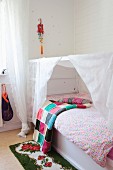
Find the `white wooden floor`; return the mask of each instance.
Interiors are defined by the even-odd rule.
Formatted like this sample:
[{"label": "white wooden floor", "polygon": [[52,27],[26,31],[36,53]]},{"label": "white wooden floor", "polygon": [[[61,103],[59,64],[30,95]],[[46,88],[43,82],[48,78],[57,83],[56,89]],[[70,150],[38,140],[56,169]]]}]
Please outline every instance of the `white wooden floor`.
[{"label": "white wooden floor", "polygon": [[25,141],[30,140],[32,139],[33,131],[30,131],[30,132],[27,137],[28,138],[21,138],[16,135],[20,132],[20,129],[16,129],[18,130],[14,130],[5,132],[1,132],[0,135],[0,170],[23,170],[23,168],[19,162],[10,150],[9,148],[9,144],[10,145],[18,143]]}]

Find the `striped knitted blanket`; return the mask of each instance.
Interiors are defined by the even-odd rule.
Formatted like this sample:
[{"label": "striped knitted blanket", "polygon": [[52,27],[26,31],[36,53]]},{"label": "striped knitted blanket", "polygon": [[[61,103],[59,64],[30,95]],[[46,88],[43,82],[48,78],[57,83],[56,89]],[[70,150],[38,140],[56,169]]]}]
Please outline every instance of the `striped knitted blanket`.
[{"label": "striped knitted blanket", "polygon": [[40,108],[37,114],[36,120],[36,124],[33,136],[33,138],[36,142],[40,144],[42,152],[45,153],[47,153],[51,148],[52,137],[52,133],[53,129],[52,129],[56,119],[59,114],[67,110],[75,108],[85,108],[87,107],[86,104],[70,104],[61,102],[51,101],[46,101],[42,108]]}]

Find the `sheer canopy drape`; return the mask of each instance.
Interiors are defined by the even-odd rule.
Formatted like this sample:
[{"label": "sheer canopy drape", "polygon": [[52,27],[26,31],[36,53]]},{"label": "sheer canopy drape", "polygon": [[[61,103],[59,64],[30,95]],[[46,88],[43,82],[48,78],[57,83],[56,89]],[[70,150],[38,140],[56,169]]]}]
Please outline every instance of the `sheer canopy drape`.
[{"label": "sheer canopy drape", "polygon": [[[73,55],[67,56],[68,61],[67,63],[67,67],[69,62],[71,62],[85,83],[90,93],[95,107],[101,114],[106,120],[110,129],[113,130],[113,94],[112,96],[113,88],[113,53],[109,53],[107,54],[95,54],[77,55]],[[63,57],[48,58],[39,59],[36,62],[39,69],[36,70],[36,74],[34,86],[35,86],[35,90],[33,94],[34,98],[33,107],[33,112],[32,117],[33,115],[33,119],[34,123],[35,121],[36,114],[40,105],[41,107],[43,103],[46,99],[47,91],[47,83],[51,76],[54,68],[59,61],[62,60]],[[48,64],[51,63],[50,65]]]},{"label": "sheer canopy drape", "polygon": [[38,60],[37,61],[37,66],[36,73],[35,82],[34,86],[35,86],[34,94],[32,94],[33,96],[33,104],[32,108],[33,106],[32,119],[33,123],[35,124],[36,114],[38,110],[42,105],[45,102],[47,93],[47,83],[51,76],[53,71],[53,69],[60,59],[59,57],[55,57],[54,59],[52,58],[42,58]]},{"label": "sheer canopy drape", "polygon": [[113,53],[101,53],[99,54],[94,54],[78,55],[74,56],[76,57],[70,56],[69,57],[70,61],[71,61],[79,74],[82,78],[86,85],[90,93],[93,100],[94,105],[100,112],[104,117],[106,120],[108,124],[108,126],[113,132],[113,94],[112,96],[113,90]]},{"label": "sheer canopy drape", "polygon": [[29,129],[27,122],[27,115],[26,96],[26,88],[27,84],[26,82],[27,76],[28,56],[28,23],[29,15],[28,17],[29,7],[28,0],[4,0],[1,2],[5,5],[4,12],[4,19],[5,20],[1,21],[5,23],[4,30],[4,34],[2,38],[5,42],[6,60],[7,69],[7,73],[9,77],[10,82],[13,96],[15,105],[16,106],[17,114],[22,123],[22,129],[19,135],[25,137]]}]

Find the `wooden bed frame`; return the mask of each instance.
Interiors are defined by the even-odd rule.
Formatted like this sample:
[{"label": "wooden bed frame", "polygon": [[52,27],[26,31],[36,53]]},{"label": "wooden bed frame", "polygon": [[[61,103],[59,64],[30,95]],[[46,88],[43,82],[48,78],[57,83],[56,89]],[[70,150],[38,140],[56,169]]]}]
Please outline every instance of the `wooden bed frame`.
[{"label": "wooden bed frame", "polygon": [[[105,168],[103,168],[93,161],[93,159],[89,156],[82,150],[73,143],[69,141],[59,132],[54,128],[53,138],[53,142],[52,144],[56,151],[72,164],[73,166],[79,170],[113,170],[113,162],[112,160],[108,158],[107,161],[107,167]],[[47,87],[47,94],[49,95],[67,93],[67,92],[70,93],[78,92],[78,85],[80,88],[81,86],[82,92],[87,92],[88,90],[82,80],[79,83],[79,80],[77,84],[76,79],[78,80],[79,76],[78,78],[79,75],[75,74],[75,69],[71,68],[67,68],[57,65],[54,69],[53,73],[50,80],[49,81]],[[31,67],[34,69],[35,64]],[[35,79],[31,80],[32,81]],[[32,78],[32,75],[31,76]]]},{"label": "wooden bed frame", "polygon": [[59,131],[54,128],[53,137],[52,145],[58,153],[62,156],[68,161],[76,168],[79,170],[113,170],[113,161],[111,159],[107,158],[107,166],[104,168],[103,168],[96,163],[91,157],[86,154],[83,150],[78,147],[73,143],[66,139]]}]

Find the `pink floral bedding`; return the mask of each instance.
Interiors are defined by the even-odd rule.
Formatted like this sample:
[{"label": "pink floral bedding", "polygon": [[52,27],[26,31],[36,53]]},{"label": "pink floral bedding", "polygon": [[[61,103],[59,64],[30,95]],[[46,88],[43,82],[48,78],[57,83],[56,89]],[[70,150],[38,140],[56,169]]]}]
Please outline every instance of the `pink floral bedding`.
[{"label": "pink floral bedding", "polygon": [[106,159],[107,155],[113,146],[113,134],[108,130],[106,122],[97,111],[96,112],[94,108],[89,108],[84,110],[82,109],[73,109],[69,111],[66,111],[57,117],[55,124],[55,128],[63,135],[69,140],[73,142],[86,152],[94,161],[100,165],[100,166],[105,167],[106,163]]}]

